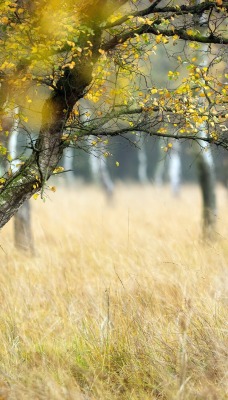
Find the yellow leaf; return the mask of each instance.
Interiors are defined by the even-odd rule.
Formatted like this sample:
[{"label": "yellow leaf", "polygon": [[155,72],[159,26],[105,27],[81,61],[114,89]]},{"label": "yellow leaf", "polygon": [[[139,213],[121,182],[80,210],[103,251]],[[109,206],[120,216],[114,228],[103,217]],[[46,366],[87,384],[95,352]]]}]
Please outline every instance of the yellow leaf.
[{"label": "yellow leaf", "polygon": [[174,42],[175,41],[179,39],[179,36],[178,35],[174,35],[173,38]]},{"label": "yellow leaf", "polygon": [[4,16],[4,17],[1,18],[1,23],[5,25],[8,24],[9,20],[8,18]]},{"label": "yellow leaf", "polygon": [[53,172],[53,174],[59,173],[64,171],[64,167],[58,166],[60,167],[55,168]]},{"label": "yellow leaf", "polygon": [[157,41],[155,42],[159,44],[161,42],[162,38],[162,34],[158,35],[157,35],[155,39]]}]

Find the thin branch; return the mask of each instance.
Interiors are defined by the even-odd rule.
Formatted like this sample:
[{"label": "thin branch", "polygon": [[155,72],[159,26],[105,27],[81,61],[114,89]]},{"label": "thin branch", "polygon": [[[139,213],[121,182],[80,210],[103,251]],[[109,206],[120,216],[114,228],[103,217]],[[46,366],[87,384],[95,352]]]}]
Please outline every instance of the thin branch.
[{"label": "thin branch", "polygon": [[201,141],[205,142],[209,144],[214,144],[222,147],[228,151],[228,138],[224,137],[221,137],[216,140],[212,137],[204,137],[197,135],[190,135],[165,133],[161,133],[142,127],[131,127],[127,128],[123,128],[118,130],[112,131],[105,131],[93,132],[93,136],[113,136],[111,137],[120,136],[129,133],[138,132],[142,133],[147,134],[150,136],[154,136],[158,137],[174,139],[180,140],[185,139],[197,141]]},{"label": "thin branch", "polygon": [[[166,6],[158,8],[157,5],[162,0],[154,2],[150,7],[145,8],[145,9],[134,12],[128,15],[126,15],[120,18],[112,23],[108,23],[103,26],[102,27],[102,28],[107,29],[117,26],[121,25],[128,20],[133,17],[140,17],[147,16],[153,13],[173,13],[176,15],[191,14],[195,14],[200,15],[204,12],[208,10],[212,9],[217,6],[215,2],[209,2],[209,1],[193,6],[181,5],[183,6]],[[228,10],[228,4],[225,3],[222,7]]]},{"label": "thin branch", "polygon": [[114,36],[109,42],[105,43],[101,46],[103,50],[108,51],[112,50],[118,45],[120,45],[128,40],[137,36],[145,33],[150,34],[157,36],[161,34],[168,37],[178,36],[180,40],[181,39],[187,41],[192,41],[200,43],[219,44],[228,45],[228,38],[221,36],[216,36],[212,34],[208,36],[203,36],[198,32],[190,34],[184,29],[173,28],[173,30],[156,28],[153,26],[149,26],[147,23],[137,28],[130,30],[124,33]]}]

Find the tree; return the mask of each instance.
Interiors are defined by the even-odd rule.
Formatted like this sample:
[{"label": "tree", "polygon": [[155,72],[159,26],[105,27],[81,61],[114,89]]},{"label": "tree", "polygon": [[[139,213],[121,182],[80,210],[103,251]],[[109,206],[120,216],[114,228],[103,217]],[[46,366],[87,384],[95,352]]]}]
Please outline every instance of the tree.
[{"label": "tree", "polygon": [[[216,181],[215,176],[215,168],[211,150],[211,146],[207,146],[207,151],[203,151],[206,144],[200,140],[194,143],[195,148],[197,153],[197,160],[199,181],[201,189],[203,205],[203,234],[205,238],[213,238],[217,211],[216,206],[216,194],[215,185]],[[195,27],[201,34],[205,34],[208,26],[208,22],[204,15],[197,15],[194,17]],[[207,126],[203,120],[202,123],[199,127],[199,134],[202,138],[207,137]],[[208,70],[210,63],[209,57],[205,57],[202,61],[202,66]],[[203,96],[199,102],[199,106],[204,107],[206,103],[206,96]],[[205,53],[210,53],[209,44],[204,44],[203,49]],[[194,5],[200,4],[200,0],[193,0]],[[206,94],[201,90],[200,94]]]},{"label": "tree", "polygon": [[[177,139],[181,138],[215,144],[228,149],[227,129],[225,123],[227,117],[228,85],[226,81],[228,75],[224,68],[227,58],[227,19],[228,3],[219,1],[182,1],[176,2],[125,0],[91,0],[77,1],[67,0],[15,1],[7,0],[0,5],[0,30],[1,114],[3,119],[14,105],[25,106],[17,117],[30,137],[31,153],[16,173],[7,173],[1,178],[0,201],[0,227],[4,226],[26,200],[40,192],[43,197],[49,177],[58,170],[57,166],[65,147],[72,146],[81,147],[82,140],[89,135],[96,137],[91,146],[107,142],[107,135],[123,135],[136,132]],[[175,61],[175,67],[168,72],[167,82],[159,88],[153,78],[152,58],[162,45],[166,48],[167,55]],[[32,96],[38,96],[39,100],[36,112],[42,112],[42,120],[37,138],[33,139],[34,122],[32,118],[28,121],[26,108],[32,108]],[[89,123],[82,124],[77,104],[85,96],[95,105]],[[196,16],[202,16],[207,28],[204,33],[196,29],[195,20]],[[197,134],[204,122],[207,133],[203,138]],[[201,64],[202,54],[209,59],[207,67]],[[206,52],[201,44],[208,44]],[[202,98],[206,99],[203,104],[198,101]],[[3,145],[0,150],[4,154],[5,150]]]}]

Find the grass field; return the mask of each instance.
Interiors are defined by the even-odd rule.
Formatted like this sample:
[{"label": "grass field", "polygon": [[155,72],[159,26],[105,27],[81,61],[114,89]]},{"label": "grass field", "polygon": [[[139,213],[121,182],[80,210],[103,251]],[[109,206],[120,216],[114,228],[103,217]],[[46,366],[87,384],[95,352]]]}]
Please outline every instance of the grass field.
[{"label": "grass field", "polygon": [[1,264],[0,287],[0,400],[66,400],[223,400],[228,399],[228,234],[228,197],[223,188],[218,188],[218,222],[215,241],[208,243],[202,243],[200,222],[201,217],[199,188],[191,187],[184,188],[180,199],[173,199],[167,188],[157,189],[152,187],[118,186],[113,204],[108,206],[101,190],[90,187],[81,187],[76,190],[59,188],[43,205],[41,200],[32,200],[34,233],[36,252],[34,257],[16,251],[12,243],[13,233],[11,221],[2,231],[0,238]]}]

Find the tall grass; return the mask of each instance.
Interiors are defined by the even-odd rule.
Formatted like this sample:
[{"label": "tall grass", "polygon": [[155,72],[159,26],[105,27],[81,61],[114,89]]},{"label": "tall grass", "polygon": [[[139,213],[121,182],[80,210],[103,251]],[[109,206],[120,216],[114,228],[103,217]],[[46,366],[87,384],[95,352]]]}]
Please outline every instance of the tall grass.
[{"label": "tall grass", "polygon": [[43,204],[40,200],[33,200],[33,223],[36,252],[35,257],[15,251],[12,241],[12,221],[1,231],[0,320],[0,399],[45,400],[71,399],[76,400],[154,400],[222,400],[228,399],[228,328],[227,324],[228,298],[228,219],[227,210],[228,200],[223,189],[219,188],[218,223],[216,237],[213,242],[205,243],[201,240],[200,213],[200,194],[196,188],[185,188],[180,199],[173,199],[167,188],[156,190],[151,187],[123,187],[119,186],[112,206],[105,203],[104,195],[96,188],[80,188],[76,190],[60,189]]}]

